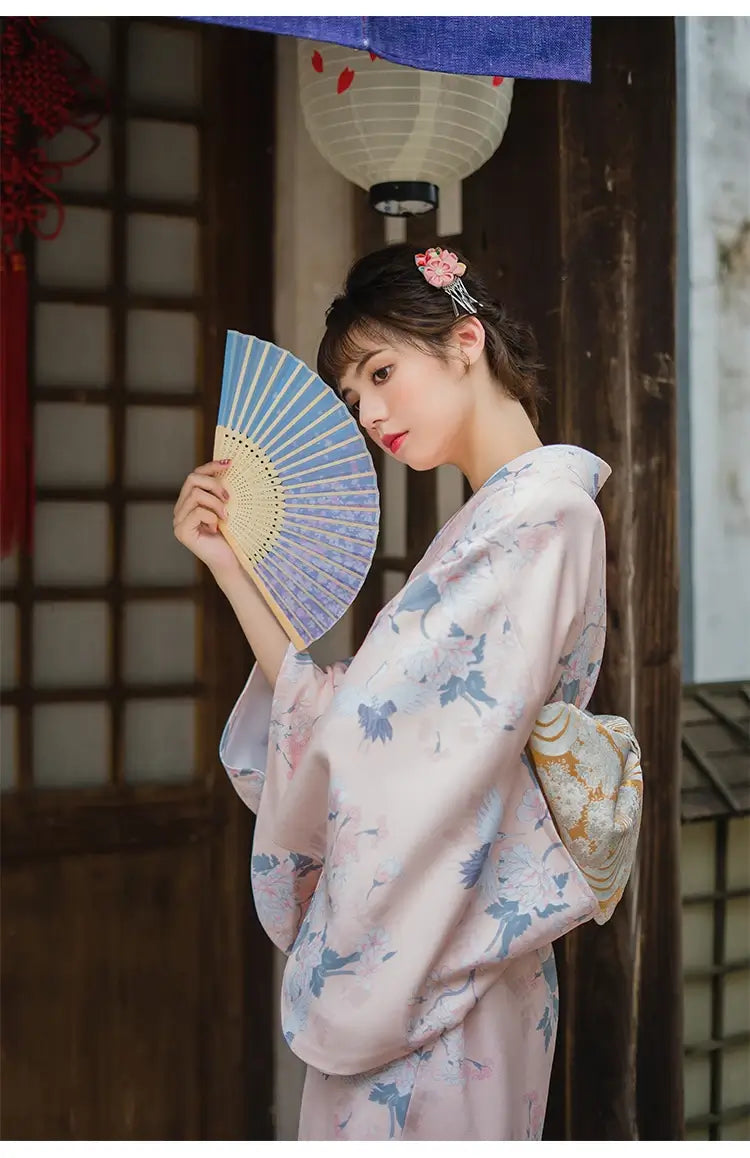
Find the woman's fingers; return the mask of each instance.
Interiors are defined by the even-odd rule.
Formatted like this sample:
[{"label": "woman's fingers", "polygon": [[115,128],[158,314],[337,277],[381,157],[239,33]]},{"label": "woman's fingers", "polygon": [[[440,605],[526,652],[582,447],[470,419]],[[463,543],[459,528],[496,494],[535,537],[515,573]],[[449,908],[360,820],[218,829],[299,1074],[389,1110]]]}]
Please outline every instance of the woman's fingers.
[{"label": "woman's fingers", "polygon": [[224,473],[232,460],[227,460],[223,461],[212,461],[196,467],[188,476],[181,490],[180,497],[190,485],[194,485],[196,480],[196,476],[201,476],[202,480]]},{"label": "woman's fingers", "polygon": [[[186,497],[190,490],[196,487],[212,491],[217,494],[227,494],[226,490],[219,479],[212,477],[213,474],[220,473],[216,470],[210,471],[205,468],[198,468],[187,476],[177,500],[177,506]],[[214,464],[207,464],[211,468]]]},{"label": "woman's fingers", "polygon": [[219,517],[211,510],[205,507],[198,506],[193,509],[179,522],[175,524],[175,536],[185,544],[195,532],[208,530],[214,532],[218,532]]},{"label": "woman's fingers", "polygon": [[228,459],[226,460],[213,460],[200,466],[196,467],[193,473],[209,475],[213,475],[223,473],[232,461]]},{"label": "woman's fingers", "polygon": [[175,527],[179,524],[197,508],[210,510],[222,519],[227,518],[227,512],[225,500],[205,490],[196,487],[187,493],[187,497],[175,509],[173,523]]},{"label": "woman's fingers", "polygon": [[198,468],[187,477],[178,497],[174,510],[174,516],[176,521],[184,516],[187,507],[196,496],[200,498],[209,493],[215,496],[218,501],[225,503],[229,497],[228,492],[219,479],[212,477],[212,475],[224,470],[224,466],[211,463],[202,468]]}]

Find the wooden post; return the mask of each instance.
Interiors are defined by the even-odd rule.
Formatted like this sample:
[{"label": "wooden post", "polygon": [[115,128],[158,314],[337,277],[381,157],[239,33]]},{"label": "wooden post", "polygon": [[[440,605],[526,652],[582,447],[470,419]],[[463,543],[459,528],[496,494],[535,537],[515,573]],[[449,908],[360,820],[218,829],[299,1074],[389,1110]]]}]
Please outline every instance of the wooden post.
[{"label": "wooden post", "polygon": [[679,812],[679,695],[676,396],[674,364],[675,168],[675,104],[674,21],[667,18],[602,18],[593,21],[593,86],[560,85],[560,205],[562,270],[556,422],[560,436],[593,449],[611,464],[614,476],[602,491],[601,504],[608,532],[608,640],[594,710],[624,713],[632,720],[643,749],[646,800],[637,874],[624,905],[605,929],[583,928],[565,944],[568,986],[565,1029],[568,1136],[578,1139],[679,1139],[682,1135],[681,967],[678,868]]}]

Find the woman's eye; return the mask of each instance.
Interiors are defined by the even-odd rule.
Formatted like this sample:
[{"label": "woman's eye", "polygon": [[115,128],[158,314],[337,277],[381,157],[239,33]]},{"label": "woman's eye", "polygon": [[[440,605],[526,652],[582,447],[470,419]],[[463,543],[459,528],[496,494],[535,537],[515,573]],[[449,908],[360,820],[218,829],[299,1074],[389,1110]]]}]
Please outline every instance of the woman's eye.
[{"label": "woman's eye", "polygon": [[390,374],[392,367],[390,366],[385,366],[373,372],[372,377],[373,382],[378,383],[382,383],[386,381]]}]

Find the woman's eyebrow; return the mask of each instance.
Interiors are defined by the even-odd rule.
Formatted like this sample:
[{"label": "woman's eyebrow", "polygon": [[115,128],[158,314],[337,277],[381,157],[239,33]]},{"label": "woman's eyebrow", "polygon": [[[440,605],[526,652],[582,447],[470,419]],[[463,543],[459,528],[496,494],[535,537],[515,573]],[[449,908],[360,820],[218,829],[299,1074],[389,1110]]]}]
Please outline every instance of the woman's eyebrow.
[{"label": "woman's eyebrow", "polygon": [[367,363],[374,357],[385,352],[385,348],[380,349],[374,350],[365,353],[356,364],[355,374],[358,376],[361,375]]}]

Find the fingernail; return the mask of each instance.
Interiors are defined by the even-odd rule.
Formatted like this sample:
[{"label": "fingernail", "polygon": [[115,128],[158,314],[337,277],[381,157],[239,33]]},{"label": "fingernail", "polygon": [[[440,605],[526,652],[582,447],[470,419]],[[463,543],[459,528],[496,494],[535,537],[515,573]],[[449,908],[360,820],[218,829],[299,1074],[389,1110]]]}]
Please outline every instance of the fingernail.
[{"label": "fingernail", "polygon": [[228,510],[225,508],[223,512],[223,518],[226,520],[228,517]]},{"label": "fingernail", "polygon": [[223,499],[228,501],[229,497],[230,497],[228,492],[225,488],[222,492],[222,495]]},{"label": "fingernail", "polygon": [[228,465],[231,461],[231,459],[222,459],[224,460],[219,460],[220,465]]}]

